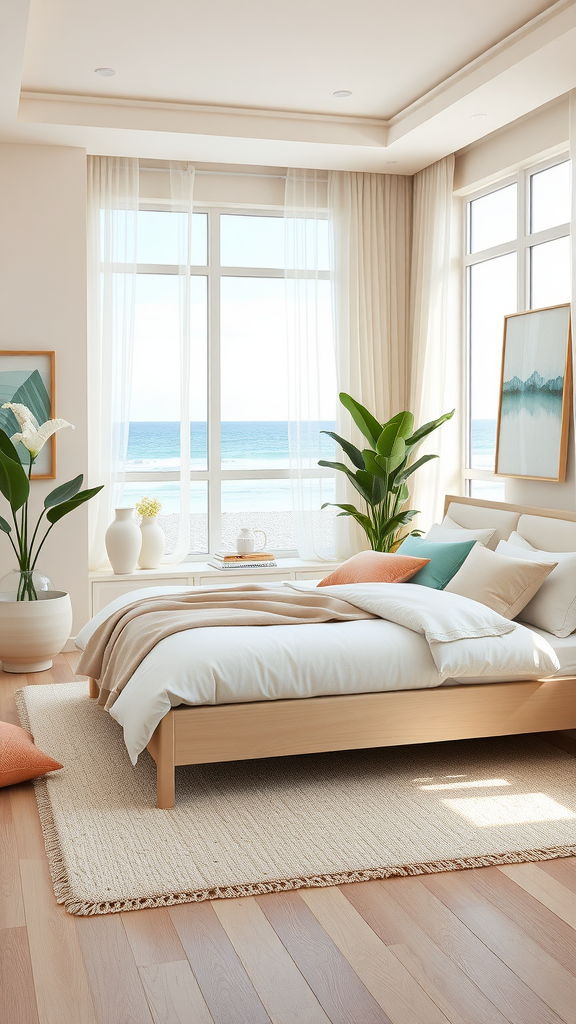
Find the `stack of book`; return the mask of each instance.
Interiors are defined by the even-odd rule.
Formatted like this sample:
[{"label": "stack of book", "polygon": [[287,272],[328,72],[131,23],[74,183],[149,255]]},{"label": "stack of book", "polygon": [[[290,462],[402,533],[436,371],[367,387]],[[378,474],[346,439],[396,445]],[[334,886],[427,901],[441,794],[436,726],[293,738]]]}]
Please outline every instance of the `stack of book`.
[{"label": "stack of book", "polygon": [[208,564],[221,570],[244,569],[252,568],[275,567],[277,564],[273,554],[266,552],[258,552],[242,553],[227,551],[219,551],[214,554]]}]

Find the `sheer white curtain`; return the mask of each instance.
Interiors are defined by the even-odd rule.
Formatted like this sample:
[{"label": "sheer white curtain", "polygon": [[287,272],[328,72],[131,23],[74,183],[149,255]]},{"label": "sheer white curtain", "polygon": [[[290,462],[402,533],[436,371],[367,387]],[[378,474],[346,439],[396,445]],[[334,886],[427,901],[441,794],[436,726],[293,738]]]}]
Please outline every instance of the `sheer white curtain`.
[{"label": "sheer white curtain", "polygon": [[182,562],[190,551],[190,421],[191,333],[192,302],[190,269],[192,256],[193,201],[195,170],[191,165],[186,166],[170,163],[171,212],[177,216],[179,332],[178,339],[179,367],[180,460],[180,510],[177,542],[173,553],[165,558],[165,562]]},{"label": "sheer white curtain", "polygon": [[299,554],[302,558],[319,560],[334,557],[333,510],[320,511],[322,503],[334,500],[333,479],[311,475],[318,469],[318,459],[331,457],[331,447],[320,432],[322,428],[333,429],[336,398],[336,374],[332,322],[332,311],[325,172],[289,169],[287,173],[285,201],[285,241],[289,441],[292,495]]},{"label": "sheer white curtain", "polygon": [[[368,408],[379,420],[384,421],[406,406],[407,391],[406,341],[409,311],[410,242],[412,178],[404,176],[354,172],[328,172],[328,206],[333,239],[335,330],[339,390],[349,393]],[[335,549],[338,557],[344,558],[367,546],[366,536],[351,518],[338,518]],[[362,438],[347,412],[338,405],[337,432],[363,448]],[[338,474],[336,488],[337,500],[361,506],[361,499],[342,474]]]},{"label": "sheer white curtain", "polygon": [[418,454],[432,452],[441,456],[425,465],[413,476],[411,506],[422,511],[417,525],[425,530],[442,515],[443,496],[447,493],[462,493],[462,350],[458,319],[460,289],[458,251],[459,235],[453,191],[454,156],[451,155],[417,173],[413,180],[413,218],[410,298],[409,363],[409,406],[419,425],[455,408],[455,417],[431,435]]},{"label": "sheer white curtain", "polygon": [[87,226],[88,258],[88,369],[89,485],[104,484],[104,490],[89,505],[90,569],[98,569],[106,560],[104,533],[113,516],[113,508],[122,506],[128,440],[135,317],[137,216],[139,205],[139,172],[137,159],[128,158],[88,156],[88,203]]},{"label": "sheer white curtain", "polygon": [[[88,310],[89,332],[88,373],[89,427],[89,475],[91,484],[105,483],[104,491],[90,505],[90,567],[95,570],[106,563],[104,536],[116,508],[132,503],[125,495],[127,450],[130,420],[130,405],[136,330],[137,265],[137,232],[139,201],[139,163],[136,158],[88,157]],[[190,279],[194,170],[192,166],[170,165],[170,211],[177,216],[178,303],[177,374],[175,389],[180,399],[174,417],[180,416],[180,509],[178,535],[174,551],[164,559],[168,563],[183,561],[190,549],[190,410],[191,288]],[[154,482],[149,482],[147,492],[154,495]]]}]

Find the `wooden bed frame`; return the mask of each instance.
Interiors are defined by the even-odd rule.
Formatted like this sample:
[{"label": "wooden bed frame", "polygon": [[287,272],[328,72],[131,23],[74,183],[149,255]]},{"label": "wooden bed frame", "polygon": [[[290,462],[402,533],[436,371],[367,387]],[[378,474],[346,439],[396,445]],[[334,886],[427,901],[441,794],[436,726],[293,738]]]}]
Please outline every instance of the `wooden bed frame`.
[{"label": "wooden bed frame", "polygon": [[[184,705],[170,710],[158,725],[147,747],[157,766],[157,806],[164,809],[175,806],[175,766],[340,750],[401,745],[492,736],[576,729],[576,676],[555,679],[471,684],[447,687],[191,707]],[[444,508],[455,502],[576,522],[576,514],[447,495]],[[98,697],[98,683],[90,679],[90,697]]]}]

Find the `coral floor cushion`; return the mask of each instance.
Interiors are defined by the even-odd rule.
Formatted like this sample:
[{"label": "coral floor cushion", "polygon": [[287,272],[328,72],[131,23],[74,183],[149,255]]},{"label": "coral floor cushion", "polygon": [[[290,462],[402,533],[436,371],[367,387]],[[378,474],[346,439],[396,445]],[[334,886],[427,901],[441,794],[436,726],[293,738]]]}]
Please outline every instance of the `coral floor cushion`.
[{"label": "coral floor cushion", "polygon": [[35,746],[32,735],[24,729],[6,722],[0,722],[0,787],[4,787],[41,776],[47,773],[63,767],[62,765],[40,750]]},{"label": "coral floor cushion", "polygon": [[373,551],[364,551],[353,556],[343,563],[332,573],[321,581],[317,586],[329,586],[346,584],[378,582],[387,583],[399,583],[407,581],[427,564],[430,559],[392,553],[384,553]]}]

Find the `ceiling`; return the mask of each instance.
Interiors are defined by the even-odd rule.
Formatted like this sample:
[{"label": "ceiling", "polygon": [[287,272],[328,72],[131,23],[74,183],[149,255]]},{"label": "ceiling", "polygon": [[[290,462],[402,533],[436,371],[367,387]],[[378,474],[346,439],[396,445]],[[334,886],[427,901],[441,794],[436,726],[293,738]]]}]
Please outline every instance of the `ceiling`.
[{"label": "ceiling", "polygon": [[[526,114],[576,86],[576,0],[481,0],[354,0],[292,0],[288,6],[271,0],[161,0],[24,0],[3,0],[0,10],[0,140],[83,146],[90,152],[205,161],[412,172]],[[98,67],[112,67],[117,74],[104,79],[93,72]],[[351,90],[349,98],[335,98],[336,90]]]}]

